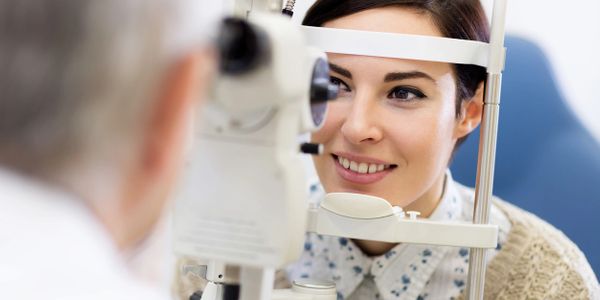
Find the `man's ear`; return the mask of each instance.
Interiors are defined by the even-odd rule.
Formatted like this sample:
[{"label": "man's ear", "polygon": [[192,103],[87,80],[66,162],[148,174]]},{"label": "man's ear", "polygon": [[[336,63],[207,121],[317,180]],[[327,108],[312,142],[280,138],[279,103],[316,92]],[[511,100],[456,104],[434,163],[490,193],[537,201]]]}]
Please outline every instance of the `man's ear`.
[{"label": "man's ear", "polygon": [[155,105],[151,108],[149,122],[144,133],[145,137],[143,153],[143,168],[153,176],[163,172],[170,173],[174,171],[182,160],[182,154],[186,139],[186,135],[198,106],[202,103],[208,87],[211,81],[215,66],[213,51],[206,50],[195,52],[184,57],[174,64],[168,71],[161,84]]},{"label": "man's ear", "polygon": [[474,131],[481,122],[483,111],[484,85],[483,80],[479,85],[476,91],[474,96],[468,101],[462,101],[461,106],[461,112],[460,117],[457,122],[457,126],[455,128],[455,138],[458,139],[463,137]]},{"label": "man's ear", "polygon": [[212,51],[207,50],[193,53],[183,57],[172,65],[158,82],[158,87],[154,101],[149,103],[147,123],[142,126],[140,132],[140,142],[135,150],[131,166],[124,166],[123,194],[118,217],[123,243],[130,245],[142,239],[151,229],[162,214],[164,206],[173,187],[175,180],[184,161],[183,152],[197,107],[202,101],[216,65]]}]

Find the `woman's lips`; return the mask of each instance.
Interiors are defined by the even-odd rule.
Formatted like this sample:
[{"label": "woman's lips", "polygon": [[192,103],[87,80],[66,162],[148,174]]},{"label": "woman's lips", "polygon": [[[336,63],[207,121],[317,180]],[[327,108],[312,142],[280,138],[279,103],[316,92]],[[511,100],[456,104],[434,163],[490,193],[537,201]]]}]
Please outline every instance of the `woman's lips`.
[{"label": "woman's lips", "polygon": [[[336,155],[332,155],[332,158],[334,161],[335,168],[340,177],[352,183],[359,184],[370,184],[379,181],[389,174],[396,166],[394,165],[385,165],[385,167],[382,171],[380,167],[377,171],[371,173],[367,172],[364,172],[364,165],[362,172],[352,170],[345,167],[340,161],[340,157]],[[356,169],[356,167],[353,168]]]}]

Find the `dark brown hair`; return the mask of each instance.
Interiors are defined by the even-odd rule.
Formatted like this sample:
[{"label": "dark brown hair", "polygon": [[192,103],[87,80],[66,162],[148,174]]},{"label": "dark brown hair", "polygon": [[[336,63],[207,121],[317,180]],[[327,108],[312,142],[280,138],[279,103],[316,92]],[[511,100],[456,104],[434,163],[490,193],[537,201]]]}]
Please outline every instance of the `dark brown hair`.
[{"label": "dark brown hair", "polygon": [[[407,7],[428,14],[444,36],[450,38],[489,42],[489,24],[482,6],[479,0],[344,0],[318,0],[308,11],[303,21],[303,25],[319,27],[329,21],[370,9],[394,6]],[[455,64],[454,69],[457,79],[456,117],[460,117],[462,101],[467,101],[473,97],[480,83],[486,79],[486,68],[474,65]],[[461,144],[466,137],[457,140],[457,146]]]}]

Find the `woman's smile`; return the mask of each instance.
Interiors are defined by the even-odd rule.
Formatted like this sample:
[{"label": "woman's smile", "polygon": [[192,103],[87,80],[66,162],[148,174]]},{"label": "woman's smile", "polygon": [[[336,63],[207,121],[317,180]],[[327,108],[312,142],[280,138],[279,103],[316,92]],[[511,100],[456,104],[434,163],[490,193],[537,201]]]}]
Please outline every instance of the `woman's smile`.
[{"label": "woman's smile", "polygon": [[384,161],[372,158],[346,153],[338,153],[336,154],[331,154],[337,174],[343,179],[355,184],[371,184],[380,181],[394,170],[398,165],[388,163]]}]

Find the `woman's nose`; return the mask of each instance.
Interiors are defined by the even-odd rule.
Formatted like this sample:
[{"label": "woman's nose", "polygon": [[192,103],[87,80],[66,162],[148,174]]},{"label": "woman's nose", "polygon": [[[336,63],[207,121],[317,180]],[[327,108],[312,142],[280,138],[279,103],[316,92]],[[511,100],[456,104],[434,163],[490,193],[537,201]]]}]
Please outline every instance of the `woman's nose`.
[{"label": "woman's nose", "polygon": [[356,95],[352,102],[350,109],[341,127],[342,134],[346,140],[353,144],[358,145],[368,143],[376,143],[381,140],[383,134],[376,115],[377,103],[367,96],[362,96]]}]

